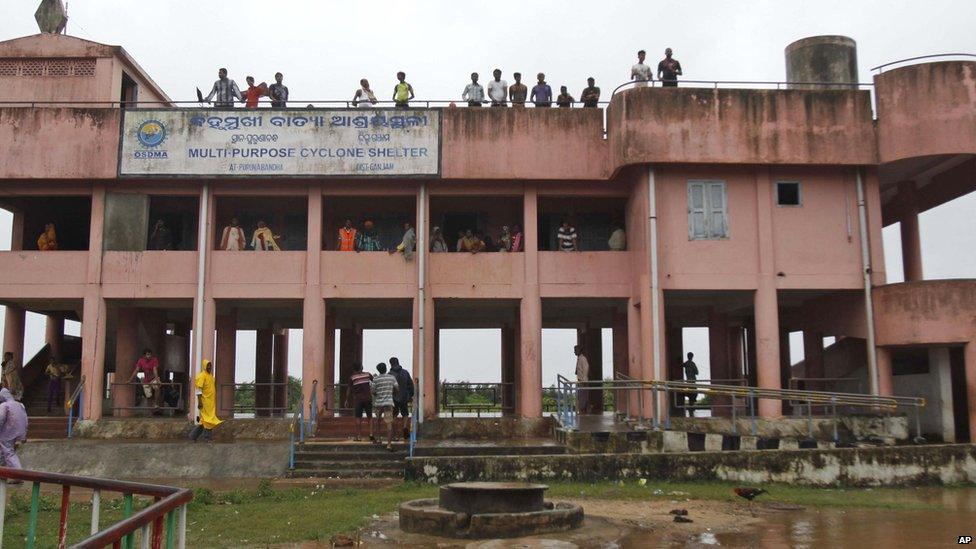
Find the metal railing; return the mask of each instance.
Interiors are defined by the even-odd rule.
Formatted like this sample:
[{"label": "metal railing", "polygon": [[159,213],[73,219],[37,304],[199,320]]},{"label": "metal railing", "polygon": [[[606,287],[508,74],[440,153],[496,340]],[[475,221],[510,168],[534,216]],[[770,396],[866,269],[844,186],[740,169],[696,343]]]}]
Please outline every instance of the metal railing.
[{"label": "metal railing", "polygon": [[873,70],[882,73],[885,68],[896,65],[924,59],[945,58],[965,57],[968,58],[976,58],[976,54],[966,53],[945,53],[941,54],[934,54],[912,57],[894,61],[870,68]]},{"label": "metal railing", "polygon": [[[85,376],[81,376],[79,383],[65,403],[65,408],[68,416],[67,425],[67,438],[72,438],[75,423],[83,418],[83,407],[84,403],[83,399],[84,393],[83,391],[86,380]],[[78,403],[78,408],[77,419],[74,413],[75,403]]]},{"label": "metal railing", "polygon": [[[37,540],[38,517],[41,505],[40,491],[42,483],[61,485],[60,518],[58,532],[58,547],[66,547],[70,504],[71,488],[86,488],[92,490],[89,536],[71,547],[76,548],[100,548],[108,546],[129,549],[133,548],[137,531],[141,532],[141,547],[156,549],[176,547],[183,549],[186,543],[186,506],[193,498],[193,491],[183,488],[77,476],[0,467],[0,539],[2,539],[9,481],[24,481],[32,483],[31,498],[25,546],[31,548],[35,547]],[[124,519],[104,529],[100,528],[100,511],[103,491],[122,493]],[[150,497],[154,501],[145,508],[134,513],[134,496]]]},{"label": "metal railing", "polygon": [[[228,396],[230,401],[234,403],[233,408],[233,413],[252,414],[256,417],[284,417],[288,411],[287,400],[287,391],[288,387],[286,382],[247,382],[245,383],[225,383],[218,386],[221,393],[221,401]],[[250,403],[239,403],[239,395],[245,400],[250,400]],[[284,393],[284,399],[278,398]]]},{"label": "metal railing", "polygon": [[[795,82],[752,80],[703,80],[683,79],[676,82],[678,86],[688,88],[711,89],[773,89],[777,90],[788,89],[793,86],[830,89],[848,88],[852,89],[873,88],[874,84],[866,82],[845,83],[831,82]],[[659,80],[651,81],[627,81],[616,87],[611,93],[611,98],[621,90],[630,87],[663,87],[663,82]]]},{"label": "metal railing", "polygon": [[318,379],[314,380],[313,379],[311,396],[309,401],[308,418],[308,423],[307,425],[309,436],[314,436],[317,430],[318,414],[318,391],[317,393]]},{"label": "metal railing", "polygon": [[293,419],[289,424],[289,470],[295,469],[295,458],[298,445],[304,443],[306,431],[304,404],[303,398],[300,398],[297,404]]},{"label": "metal railing", "polygon": [[[451,417],[454,417],[456,412],[475,412],[479,418],[482,413],[513,413],[515,408],[514,382],[503,383],[443,382],[441,386],[440,410],[449,412]],[[466,402],[470,397],[475,397],[480,402]],[[452,403],[452,394],[456,400]]]},{"label": "metal railing", "polygon": [[[183,383],[175,382],[145,383],[141,382],[119,382],[111,384],[112,404],[113,413],[117,411],[181,411],[185,409],[180,403],[185,403],[185,396],[183,392]],[[134,394],[133,405],[123,405],[119,403],[118,394],[130,387]],[[166,405],[164,387],[175,387],[178,398],[177,405]],[[145,395],[144,387],[149,387],[154,392],[151,397]],[[140,399],[145,403],[141,406],[137,404]]]},{"label": "metal railing", "polygon": [[788,403],[795,402],[794,412],[808,420],[808,435],[812,438],[814,434],[813,410],[815,405],[830,409],[830,415],[833,420],[833,439],[838,441],[839,406],[875,413],[895,413],[902,408],[909,408],[914,415],[915,441],[921,441],[920,409],[926,405],[925,398],[913,397],[875,396],[856,393],[846,393],[785,389],[771,389],[738,385],[705,384],[696,382],[643,380],[626,379],[584,382],[572,381],[560,376],[557,380],[557,418],[565,429],[578,429],[577,395],[582,392],[598,390],[602,391],[609,387],[614,390],[636,392],[638,400],[638,427],[648,420],[642,394],[648,391],[651,402],[650,411],[651,429],[671,429],[671,414],[669,406],[659,407],[659,402],[670,403],[674,395],[694,394],[712,397],[727,397],[730,401],[732,434],[737,434],[740,407],[744,412],[744,419],[750,419],[750,430],[753,435],[758,435],[758,401],[771,400]]}]

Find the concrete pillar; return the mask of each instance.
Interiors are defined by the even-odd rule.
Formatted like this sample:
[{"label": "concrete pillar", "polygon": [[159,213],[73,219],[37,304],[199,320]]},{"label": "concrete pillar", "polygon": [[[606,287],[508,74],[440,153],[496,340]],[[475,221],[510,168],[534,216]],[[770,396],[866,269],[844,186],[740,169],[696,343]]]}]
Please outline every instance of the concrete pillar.
[{"label": "concrete pillar", "polygon": [[274,332],[270,329],[258,329],[256,336],[255,365],[255,403],[257,410],[255,416],[260,417],[268,417],[272,399],[272,392],[267,384],[272,382]]},{"label": "concrete pillar", "polygon": [[217,387],[217,405],[219,417],[226,419],[233,418],[235,392],[236,364],[236,317],[233,313],[216,316],[216,354],[214,364],[214,374]]},{"label": "concrete pillar", "polygon": [[713,308],[709,310],[708,323],[709,351],[711,378],[717,380],[726,380],[730,378],[729,349],[729,344],[728,340],[729,330],[727,315],[717,313]]},{"label": "concrete pillar", "polygon": [[362,352],[362,333],[359,329],[351,328],[340,329],[339,338],[340,338],[339,349],[339,375],[336,381],[336,385],[341,387],[338,404],[343,404],[347,393],[347,385],[351,376],[354,371],[354,366],[357,362],[361,362]]},{"label": "concrete pillar", "polygon": [[729,369],[729,379],[741,379],[743,376],[743,347],[744,333],[743,328],[737,326],[728,328]]},{"label": "concrete pillar", "polygon": [[[791,355],[790,336],[789,330],[781,327],[779,335],[779,341],[780,359],[779,363],[780,383],[780,387],[785,388],[789,388],[789,383],[792,373],[791,367],[792,365]],[[782,413],[788,415],[792,413],[792,409],[787,401],[782,401]]]},{"label": "concrete pillar", "polygon": [[969,424],[969,440],[971,443],[976,442],[976,340],[973,340],[964,346],[964,368]]},{"label": "concrete pillar", "polygon": [[5,312],[4,336],[3,347],[4,353],[12,353],[14,361],[19,368],[24,367],[24,345],[26,313],[25,309],[16,306],[8,305]]},{"label": "concrete pillar", "polygon": [[[438,417],[440,409],[440,400],[441,396],[440,389],[440,330],[434,326],[434,350],[433,354],[434,360],[434,388],[433,397],[429,400],[433,400],[433,409],[434,413],[427,417],[434,418]],[[514,399],[517,393],[518,383],[518,379],[517,375],[518,369],[518,352],[515,350],[516,357],[514,385],[512,389],[513,406],[516,405]],[[518,329],[516,327],[515,332],[516,343],[517,341]]]},{"label": "concrete pillar", "polygon": [[64,330],[64,317],[52,315],[46,315],[45,343],[50,347],[51,352],[58,360],[62,360],[62,345]]},{"label": "concrete pillar", "polygon": [[18,251],[23,250],[24,236],[24,214],[21,212],[13,212],[12,218],[11,235],[11,251]]},{"label": "concrete pillar", "polygon": [[335,382],[336,361],[337,359],[335,350],[336,322],[335,314],[330,311],[328,305],[326,305],[325,312],[325,326],[323,346],[324,358],[323,370],[319,385],[319,391],[321,391],[321,398],[320,402],[324,415],[329,416],[333,415],[336,407],[334,386]]},{"label": "concrete pillar", "polygon": [[[134,308],[120,308],[117,314],[117,327],[115,337],[115,369],[114,384],[122,384],[127,382],[141,353],[139,342],[139,317],[138,310]],[[128,417],[132,415],[132,411],[123,408],[134,406],[137,387],[117,385],[112,385],[111,390],[111,396],[113,404],[113,414],[122,417]]]},{"label": "concrete pillar", "polygon": [[287,329],[274,333],[273,340],[274,349],[273,352],[273,366],[272,373],[273,383],[277,384],[273,387],[273,404],[275,414],[282,414],[288,410],[289,404],[287,400],[288,370],[288,330]]},{"label": "concrete pillar", "polygon": [[[780,335],[778,313],[778,304],[775,285],[773,281],[762,277],[754,298],[756,331],[756,347],[757,377],[758,387],[768,389],[781,389],[780,364]],[[760,417],[775,418],[782,415],[781,402],[776,400],[761,399],[758,406]]]},{"label": "concrete pillar", "polygon": [[[603,379],[602,337],[601,328],[590,327],[577,330],[577,344],[581,346],[583,354],[587,359],[589,367],[587,381],[599,381]],[[603,392],[591,390],[586,392],[585,402],[587,403],[587,413],[602,413],[603,407]]]},{"label": "concrete pillar", "polygon": [[[613,379],[620,379],[618,374],[623,374],[628,375],[628,368],[629,346],[627,330],[627,318],[625,312],[618,312],[613,314],[612,339],[612,351]],[[620,413],[628,413],[629,401],[631,397],[628,391],[617,391],[614,397],[614,404],[615,412]]]},{"label": "concrete pillar", "polygon": [[[644,380],[641,362],[643,356],[642,349],[641,323],[640,310],[635,299],[629,298],[627,304],[628,361],[627,373],[632,379]],[[633,391],[629,399],[628,410],[631,417],[642,417],[643,408],[640,404],[645,396],[650,393]]]},{"label": "concrete pillar", "polygon": [[502,384],[501,393],[501,400],[503,415],[511,415],[515,409],[515,380],[517,371],[516,368],[516,355],[518,354],[517,335],[515,329],[511,326],[503,326],[501,333],[501,380]]},{"label": "concrete pillar", "polygon": [[[435,300],[427,293],[425,308],[425,328],[422,335],[417,328],[414,367],[414,380],[419,384],[419,376],[415,373],[422,367],[424,372],[424,386],[418,389],[423,393],[424,420],[437,417],[438,406],[437,401],[437,333],[435,307]],[[419,345],[424,345],[424,364],[420,365],[419,356]],[[417,313],[419,319],[419,309]]]},{"label": "concrete pillar", "polygon": [[101,418],[105,380],[104,365],[106,318],[106,305],[101,293],[101,274],[105,209],[105,184],[96,182],[92,188],[91,215],[88,260],[86,268],[86,285],[83,302],[81,335],[82,339],[82,357],[81,374],[85,384],[81,397],[80,414],[85,419],[97,420]]},{"label": "concrete pillar", "polygon": [[[811,330],[803,330],[803,337],[804,359],[805,368],[804,377],[816,379],[820,379],[825,376],[824,363],[823,333]],[[807,388],[824,390],[826,385],[815,382],[804,386]]]},{"label": "concrete pillar", "polygon": [[542,417],[542,370],[541,366],[542,326],[541,298],[539,284],[538,245],[538,198],[536,185],[532,183],[526,183],[523,205],[524,247],[524,292],[520,303],[519,326],[519,390],[517,398],[518,414],[523,417]]},{"label": "concrete pillar", "polygon": [[[893,379],[891,351],[886,347],[876,347],[876,359],[878,375],[879,396],[893,396]],[[870,387],[870,379],[868,385]]]},{"label": "concrete pillar", "polygon": [[911,181],[905,181],[898,184],[898,198],[902,205],[902,215],[900,219],[901,244],[904,278],[907,283],[924,280],[918,216],[918,209],[915,183]]},{"label": "concrete pillar", "polygon": [[326,376],[326,341],[333,339],[325,337],[326,309],[320,286],[321,273],[323,206],[322,189],[320,183],[310,183],[308,192],[306,267],[306,282],[303,310],[302,380],[303,407],[308,414],[314,393],[317,406],[322,409],[325,404],[325,394],[326,378],[331,376]]}]

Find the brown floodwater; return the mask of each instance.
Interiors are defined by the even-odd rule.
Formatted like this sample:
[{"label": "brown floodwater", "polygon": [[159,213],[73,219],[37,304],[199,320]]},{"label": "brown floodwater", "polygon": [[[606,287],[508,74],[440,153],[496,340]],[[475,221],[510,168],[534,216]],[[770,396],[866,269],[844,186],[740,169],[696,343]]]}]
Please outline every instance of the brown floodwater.
[{"label": "brown floodwater", "polygon": [[976,488],[956,488],[942,489],[917,489],[909,498],[910,502],[940,506],[940,509],[900,510],[852,508],[808,508],[803,510],[761,514],[762,521],[739,532],[698,532],[692,533],[671,531],[657,535],[652,532],[630,532],[621,539],[610,542],[605,546],[632,549],[648,547],[683,548],[705,547],[804,548],[880,547],[889,548],[919,548],[957,546],[959,536],[973,536],[976,546]]}]

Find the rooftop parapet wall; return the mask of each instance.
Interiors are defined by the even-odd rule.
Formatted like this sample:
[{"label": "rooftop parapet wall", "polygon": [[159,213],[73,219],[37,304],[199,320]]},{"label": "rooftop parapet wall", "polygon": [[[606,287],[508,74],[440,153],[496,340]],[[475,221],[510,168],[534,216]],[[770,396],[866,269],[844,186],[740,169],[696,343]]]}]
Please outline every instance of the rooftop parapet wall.
[{"label": "rooftop parapet wall", "polygon": [[4,143],[0,161],[0,179],[112,179],[116,178],[119,135],[120,109],[60,108],[32,108],[0,107],[0,143]]},{"label": "rooftop parapet wall", "polygon": [[464,179],[549,179],[564,180],[607,179],[609,175],[607,156],[607,143],[603,138],[603,109],[580,109],[490,108],[447,108],[442,110],[442,177]]},{"label": "rooftop parapet wall", "polygon": [[615,169],[631,164],[654,163],[807,164],[860,165],[877,164],[876,142],[871,113],[870,92],[855,90],[826,90],[822,91],[737,89],[662,88],[631,88],[614,96],[608,113],[608,127],[611,161]]},{"label": "rooftop parapet wall", "polygon": [[963,343],[976,340],[976,280],[938,280],[892,284],[876,287],[874,296],[877,340],[879,345],[900,345],[954,343]]},{"label": "rooftop parapet wall", "polygon": [[976,153],[976,61],[949,61],[912,65],[887,71],[874,77],[878,114],[879,152],[881,164],[908,158],[947,154]]}]

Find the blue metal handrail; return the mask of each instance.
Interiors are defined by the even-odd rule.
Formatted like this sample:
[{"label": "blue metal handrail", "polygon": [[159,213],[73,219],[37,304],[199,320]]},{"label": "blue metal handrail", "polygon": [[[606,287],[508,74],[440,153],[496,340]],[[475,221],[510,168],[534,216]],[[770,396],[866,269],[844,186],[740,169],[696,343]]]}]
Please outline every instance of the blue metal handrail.
[{"label": "blue metal handrail", "polygon": [[[82,376],[77,387],[68,399],[65,404],[68,413],[67,430],[67,438],[71,438],[73,435],[73,430],[75,422],[83,419],[83,388],[86,380],[85,376]],[[78,415],[76,420],[74,417],[74,403],[78,402]]]}]

